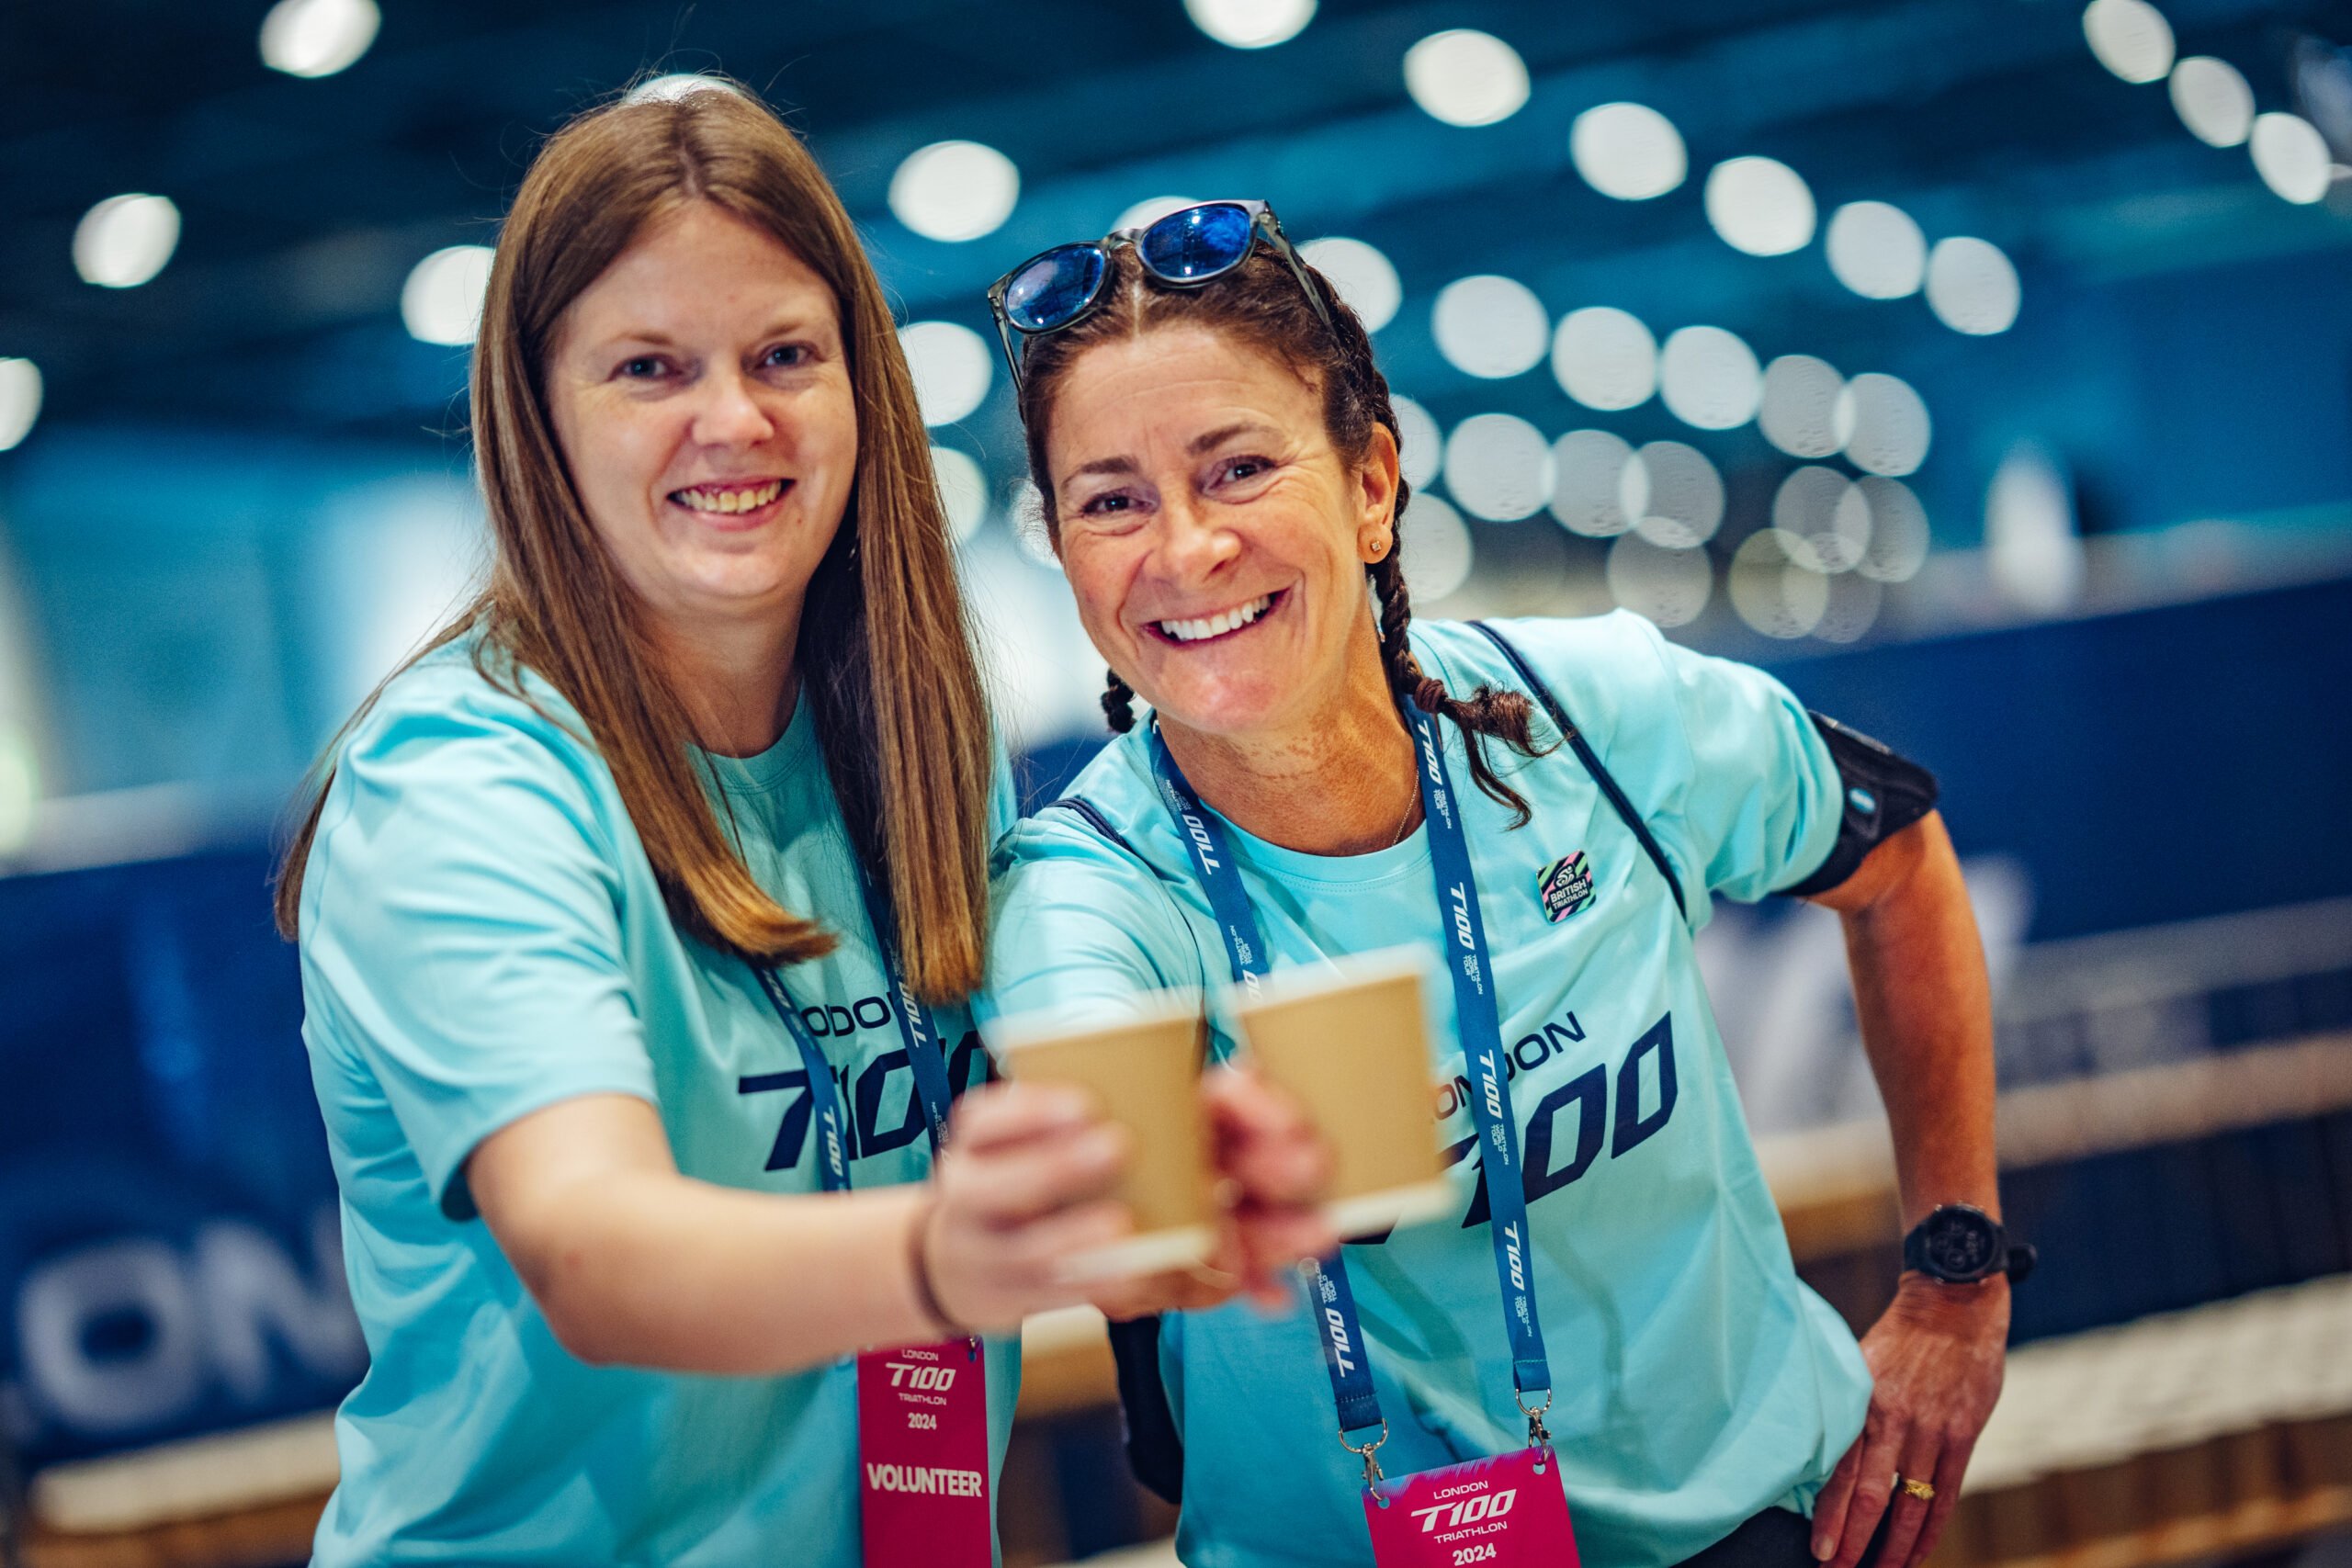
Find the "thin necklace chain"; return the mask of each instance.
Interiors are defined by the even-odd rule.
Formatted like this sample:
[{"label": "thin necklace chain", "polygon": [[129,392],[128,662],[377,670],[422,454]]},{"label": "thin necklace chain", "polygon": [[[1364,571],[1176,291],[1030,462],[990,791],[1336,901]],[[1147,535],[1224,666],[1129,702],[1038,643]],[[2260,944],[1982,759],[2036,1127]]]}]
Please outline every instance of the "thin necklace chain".
[{"label": "thin necklace chain", "polygon": [[1411,784],[1407,803],[1389,841],[1389,848],[1400,843],[1409,835],[1415,807],[1419,804],[1420,796],[1417,774]]}]

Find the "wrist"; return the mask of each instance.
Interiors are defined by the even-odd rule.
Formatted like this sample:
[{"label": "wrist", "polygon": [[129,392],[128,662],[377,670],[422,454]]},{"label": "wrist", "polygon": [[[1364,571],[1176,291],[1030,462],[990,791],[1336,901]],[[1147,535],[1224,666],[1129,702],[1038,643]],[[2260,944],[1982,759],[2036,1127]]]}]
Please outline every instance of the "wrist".
[{"label": "wrist", "polygon": [[974,1338],[973,1331],[961,1325],[942,1300],[933,1261],[933,1229],[938,1208],[936,1198],[926,1190],[914,1206],[905,1247],[910,1292],[918,1314],[929,1330],[941,1339]]},{"label": "wrist", "polygon": [[1894,1306],[1910,1315],[1939,1324],[1973,1331],[1997,1327],[2005,1336],[2011,1305],[2011,1284],[2006,1275],[1997,1272],[1981,1280],[1961,1283],[1947,1282],[1915,1269],[1905,1269],[1898,1277]]}]

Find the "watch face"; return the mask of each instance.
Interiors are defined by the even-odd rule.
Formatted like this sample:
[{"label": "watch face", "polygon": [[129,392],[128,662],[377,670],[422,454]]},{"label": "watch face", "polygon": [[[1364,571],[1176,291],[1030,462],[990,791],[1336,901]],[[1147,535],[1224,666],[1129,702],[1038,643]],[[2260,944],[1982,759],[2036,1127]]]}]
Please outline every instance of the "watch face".
[{"label": "watch face", "polygon": [[1947,1279],[1966,1280],[1983,1276],[1995,1265],[1995,1225],[1987,1216],[1969,1210],[1947,1209],[1932,1214],[1923,1241],[1928,1272]]}]

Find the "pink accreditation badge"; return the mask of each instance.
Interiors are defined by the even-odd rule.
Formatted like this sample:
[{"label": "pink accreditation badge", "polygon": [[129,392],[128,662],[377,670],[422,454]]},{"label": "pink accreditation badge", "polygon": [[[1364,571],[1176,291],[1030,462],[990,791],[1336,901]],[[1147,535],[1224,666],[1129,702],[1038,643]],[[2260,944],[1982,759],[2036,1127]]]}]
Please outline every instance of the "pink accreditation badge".
[{"label": "pink accreditation badge", "polygon": [[1555,1459],[1548,1448],[1532,1448],[1375,1483],[1363,1496],[1377,1568],[1465,1568],[1477,1563],[1500,1568],[1577,1568],[1578,1558]]},{"label": "pink accreditation badge", "polygon": [[993,1552],[989,1495],[989,1433],[985,1360],[976,1338],[866,1352],[858,1357],[857,1380],[864,1562],[867,1568],[991,1568]]}]

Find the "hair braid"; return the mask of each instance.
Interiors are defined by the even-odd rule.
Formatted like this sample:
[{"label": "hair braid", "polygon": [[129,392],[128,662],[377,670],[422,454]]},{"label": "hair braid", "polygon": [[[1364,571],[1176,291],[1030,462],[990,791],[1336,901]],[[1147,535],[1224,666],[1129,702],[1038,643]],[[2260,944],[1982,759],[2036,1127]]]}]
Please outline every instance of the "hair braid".
[{"label": "hair braid", "polygon": [[1108,671],[1106,688],[1101,698],[1101,704],[1109,726],[1114,732],[1125,733],[1132,729],[1135,723],[1132,702],[1135,693],[1114,671]]},{"label": "hair braid", "polygon": [[1524,826],[1532,817],[1526,799],[1503,781],[1493,767],[1481,739],[1492,736],[1524,754],[1536,755],[1551,749],[1535,743],[1532,731],[1532,705],[1523,694],[1482,683],[1467,700],[1455,698],[1442,680],[1425,671],[1412,649],[1408,634],[1411,616],[1408,590],[1401,567],[1401,537],[1382,558],[1366,569],[1380,604],[1379,622],[1385,666],[1390,688],[1401,703],[1409,702],[1425,712],[1451,720],[1463,729],[1473,779],[1484,795],[1513,809],[1512,828]]}]

